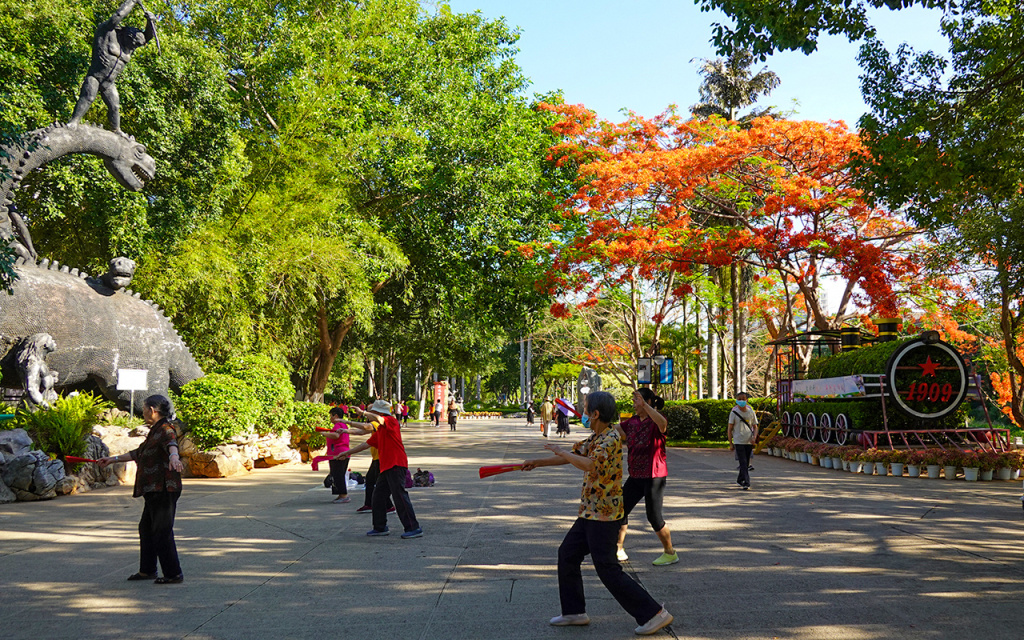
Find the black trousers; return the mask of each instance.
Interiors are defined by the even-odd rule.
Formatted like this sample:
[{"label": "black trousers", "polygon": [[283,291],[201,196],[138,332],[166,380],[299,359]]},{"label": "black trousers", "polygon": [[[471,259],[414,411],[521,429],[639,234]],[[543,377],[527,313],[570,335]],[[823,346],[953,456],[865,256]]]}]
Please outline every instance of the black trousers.
[{"label": "black trousers", "polygon": [[562,616],[586,613],[584,588],[581,570],[582,562],[586,555],[590,555],[599,578],[618,603],[641,625],[653,618],[663,607],[651,597],[647,591],[624,572],[616,557],[618,534],[622,521],[600,521],[578,518],[561,543],[558,554],[558,570],[559,592]]},{"label": "black trousers", "polygon": [[337,495],[347,495],[347,482],[346,473],[349,463],[350,458],[346,457],[339,460],[329,460],[330,474],[333,480],[332,489],[332,494]]},{"label": "black trousers", "polygon": [[666,477],[652,478],[635,478],[631,476],[623,483],[623,496],[624,510],[626,517],[623,522],[627,522],[628,517],[640,499],[644,499],[647,518],[655,532],[662,530],[665,526],[663,515],[663,500],[666,483]]},{"label": "black trousers", "polygon": [[736,444],[734,446],[739,464],[739,472],[737,482],[743,486],[750,486],[749,467],[753,449],[753,445],[749,444]]},{"label": "black trousers", "polygon": [[181,494],[180,490],[175,492],[161,491],[143,493],[145,503],[139,526],[140,548],[140,565],[139,572],[145,574],[156,574],[158,559],[164,577],[174,578],[182,574],[173,533],[173,526],[177,502]]},{"label": "black trousers", "polygon": [[376,484],[373,494],[372,514],[373,528],[379,531],[387,530],[387,515],[388,503],[393,501],[396,511],[405,531],[412,531],[419,528],[419,524],[416,518],[409,495],[404,486],[408,468],[395,466],[381,472]]},{"label": "black trousers", "polygon": [[[364,479],[364,506],[372,509],[372,499],[374,492],[376,483],[380,475],[380,464],[378,459],[372,460]],[[386,509],[392,508],[393,504],[389,495],[387,502]]]}]

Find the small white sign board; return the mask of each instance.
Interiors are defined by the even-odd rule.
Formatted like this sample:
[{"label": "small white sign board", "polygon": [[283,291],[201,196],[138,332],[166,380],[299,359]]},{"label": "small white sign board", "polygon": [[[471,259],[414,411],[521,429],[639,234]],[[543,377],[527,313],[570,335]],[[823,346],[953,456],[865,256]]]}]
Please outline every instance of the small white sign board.
[{"label": "small white sign board", "polygon": [[148,385],[147,378],[148,370],[140,369],[118,369],[117,390],[141,391],[148,390]]}]

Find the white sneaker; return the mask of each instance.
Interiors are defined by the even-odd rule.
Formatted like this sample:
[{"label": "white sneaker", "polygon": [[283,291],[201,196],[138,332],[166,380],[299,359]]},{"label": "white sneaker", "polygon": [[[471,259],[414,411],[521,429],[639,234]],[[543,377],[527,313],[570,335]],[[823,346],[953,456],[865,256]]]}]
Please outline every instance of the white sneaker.
[{"label": "white sneaker", "polygon": [[635,628],[634,632],[638,635],[651,635],[673,622],[673,616],[663,608],[657,614],[644,624]]},{"label": "white sneaker", "polygon": [[618,561],[623,562],[628,560],[628,556],[623,548],[618,548],[616,556]]},{"label": "white sneaker", "polygon": [[579,626],[588,625],[590,621],[589,616],[585,613],[579,614],[560,615],[552,618],[549,622],[551,626]]}]

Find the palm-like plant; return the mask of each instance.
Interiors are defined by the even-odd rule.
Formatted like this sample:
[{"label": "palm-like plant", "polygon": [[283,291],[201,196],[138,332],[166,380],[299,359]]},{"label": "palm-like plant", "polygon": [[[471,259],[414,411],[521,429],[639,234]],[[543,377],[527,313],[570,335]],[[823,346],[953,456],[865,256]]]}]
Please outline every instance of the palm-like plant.
[{"label": "palm-like plant", "polygon": [[756,109],[737,119],[737,111],[756,103],[759,98],[767,95],[781,83],[780,78],[776,74],[765,67],[755,74],[751,68],[755,58],[749,51],[737,49],[728,57],[702,61],[700,72],[704,79],[699,89],[700,102],[690,107],[691,111],[699,117],[708,117],[712,115],[719,115],[731,121],[738,120],[741,124],[747,124],[757,117],[768,115],[779,116],[772,112],[772,107]]}]

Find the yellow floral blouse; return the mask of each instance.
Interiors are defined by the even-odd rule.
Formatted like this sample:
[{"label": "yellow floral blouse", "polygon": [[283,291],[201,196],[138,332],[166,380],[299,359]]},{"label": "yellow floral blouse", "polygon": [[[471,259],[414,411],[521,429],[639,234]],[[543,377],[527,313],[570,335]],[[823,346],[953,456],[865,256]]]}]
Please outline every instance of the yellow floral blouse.
[{"label": "yellow floral blouse", "polygon": [[575,454],[587,457],[595,462],[594,470],[585,474],[578,517],[591,520],[606,521],[614,521],[624,518],[622,490],[622,449],[620,437],[616,430],[610,428],[599,434],[593,434],[588,438],[575,444],[572,450]]}]

